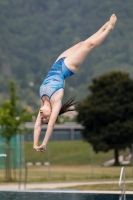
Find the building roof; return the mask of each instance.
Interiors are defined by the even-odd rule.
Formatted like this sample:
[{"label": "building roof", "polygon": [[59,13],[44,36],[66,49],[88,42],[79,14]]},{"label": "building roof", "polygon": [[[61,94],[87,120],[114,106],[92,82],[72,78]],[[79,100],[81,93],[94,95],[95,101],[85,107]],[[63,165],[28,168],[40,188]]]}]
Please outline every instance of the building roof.
[{"label": "building roof", "polygon": [[[84,127],[82,125],[75,122],[67,122],[63,124],[55,124],[54,129],[84,129]],[[26,122],[26,128],[30,129],[34,129],[34,124],[36,123],[32,122]],[[47,124],[43,124],[42,127],[42,129],[46,129],[47,128]]]}]

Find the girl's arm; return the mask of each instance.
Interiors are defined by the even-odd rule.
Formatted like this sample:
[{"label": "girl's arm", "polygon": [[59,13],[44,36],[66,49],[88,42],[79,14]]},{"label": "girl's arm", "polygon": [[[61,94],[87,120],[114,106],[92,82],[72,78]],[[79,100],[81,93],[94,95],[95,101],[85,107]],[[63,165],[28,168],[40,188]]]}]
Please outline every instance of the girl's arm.
[{"label": "girl's arm", "polygon": [[47,128],[45,136],[41,146],[38,147],[37,150],[43,152],[46,150],[46,146],[51,135],[53,131],[54,126],[56,121],[62,105],[61,101],[56,102],[58,101],[54,102],[52,106],[52,111],[49,122]]},{"label": "girl's arm", "polygon": [[[39,113],[38,113],[36,121],[34,127],[34,139],[33,148],[36,149],[38,148],[39,137],[41,132],[42,126],[42,119],[40,115],[40,110]],[[42,100],[41,99],[41,103],[40,101],[41,105],[42,108],[43,104]]]},{"label": "girl's arm", "polygon": [[40,114],[40,110],[39,112],[34,126],[34,141],[33,148],[37,149],[38,147],[39,137],[41,132],[42,126],[42,120]]}]

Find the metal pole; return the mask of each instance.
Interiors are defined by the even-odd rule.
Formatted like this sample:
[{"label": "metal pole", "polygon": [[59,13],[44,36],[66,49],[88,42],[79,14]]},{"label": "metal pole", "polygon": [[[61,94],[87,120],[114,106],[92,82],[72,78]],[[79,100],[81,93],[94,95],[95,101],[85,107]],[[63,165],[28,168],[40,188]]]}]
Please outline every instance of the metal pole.
[{"label": "metal pole", "polygon": [[25,166],[25,176],[24,189],[26,190],[27,179],[28,175],[28,169],[26,165]]},{"label": "metal pole", "polygon": [[12,149],[13,153],[12,156],[13,154],[13,162],[14,174],[14,178],[16,181],[16,163],[15,156],[16,158],[15,153],[15,149],[14,148]]},{"label": "metal pole", "polygon": [[[125,189],[126,191],[125,180],[126,182],[125,178],[126,176],[125,173],[126,175],[125,169],[123,166],[121,169],[119,182],[118,186],[121,191],[121,194],[120,199],[122,199],[126,200]],[[122,179],[123,178],[123,188],[121,187]],[[124,176],[125,177],[123,177],[123,176]]]},{"label": "metal pole", "polygon": [[93,172],[94,165],[93,152],[93,147],[92,144],[90,148],[91,156],[91,176],[93,179],[94,175],[94,170]]},{"label": "metal pole", "polygon": [[21,166],[20,165],[19,172],[19,183],[18,188],[20,191],[21,187],[21,182],[22,170]]},{"label": "metal pole", "polygon": [[[125,192],[126,190],[126,185],[124,180],[124,200],[126,200]],[[125,181],[126,174],[125,169],[124,172],[124,179]]]},{"label": "metal pole", "polygon": [[24,167],[25,163],[25,153],[24,140],[24,135],[20,135],[21,139],[20,141],[21,141],[20,147],[22,143],[22,154],[23,152],[22,157],[23,155],[22,160],[22,164]]},{"label": "metal pole", "polygon": [[7,153],[7,149],[5,149],[6,158],[5,159],[5,179],[7,182],[7,155],[8,157]]},{"label": "metal pole", "polygon": [[131,157],[132,169],[132,177],[133,175],[133,143],[131,146]]},{"label": "metal pole", "polygon": [[48,160],[48,164],[49,162],[48,167],[48,180],[50,180],[50,148],[48,146],[48,152],[47,150],[48,154],[47,152],[48,159],[47,157]]},{"label": "metal pole", "polygon": [[21,137],[19,136],[18,135],[19,139],[19,181],[18,188],[21,189],[21,181],[22,173],[21,160]]}]

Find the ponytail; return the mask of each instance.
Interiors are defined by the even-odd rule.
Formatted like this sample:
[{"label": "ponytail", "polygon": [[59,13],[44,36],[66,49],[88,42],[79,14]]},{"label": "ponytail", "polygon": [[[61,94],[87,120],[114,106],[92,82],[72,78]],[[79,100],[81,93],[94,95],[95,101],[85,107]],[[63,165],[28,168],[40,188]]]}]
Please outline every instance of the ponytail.
[{"label": "ponytail", "polygon": [[70,107],[77,104],[79,102],[73,102],[75,101],[75,97],[73,97],[69,99],[61,108],[59,114],[60,115],[67,112],[71,111],[75,111],[75,109],[71,108]]}]

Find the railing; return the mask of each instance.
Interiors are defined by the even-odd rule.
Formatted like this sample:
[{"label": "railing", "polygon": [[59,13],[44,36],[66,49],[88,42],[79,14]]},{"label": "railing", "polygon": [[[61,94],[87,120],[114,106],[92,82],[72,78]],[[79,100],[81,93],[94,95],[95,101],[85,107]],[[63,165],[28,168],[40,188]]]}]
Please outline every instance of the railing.
[{"label": "railing", "polygon": [[0,154],[0,157],[6,157],[8,155],[4,154]]},{"label": "railing", "polygon": [[[119,182],[118,186],[121,191],[121,194],[119,200],[126,200],[125,189],[126,191],[125,182],[125,169],[123,166],[121,169]],[[123,187],[121,186],[122,184],[122,177],[123,179]]]}]

